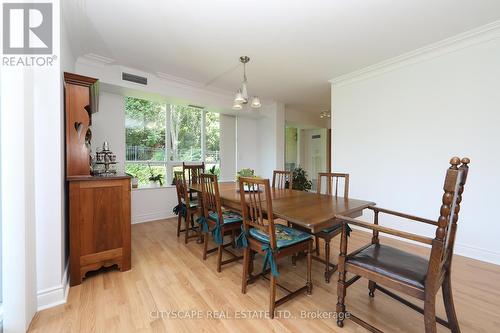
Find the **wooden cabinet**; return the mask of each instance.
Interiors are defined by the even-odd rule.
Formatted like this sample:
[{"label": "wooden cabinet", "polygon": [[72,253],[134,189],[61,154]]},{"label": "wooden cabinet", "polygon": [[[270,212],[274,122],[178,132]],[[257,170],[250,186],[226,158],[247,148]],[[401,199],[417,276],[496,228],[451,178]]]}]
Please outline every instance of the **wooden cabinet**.
[{"label": "wooden cabinet", "polygon": [[131,269],[131,233],[130,204],[130,178],[126,176],[108,177],[75,177],[68,177],[69,186],[70,248],[70,286],[79,285],[86,273],[104,267],[112,266],[116,264],[121,271],[125,271]]},{"label": "wooden cabinet", "polygon": [[130,177],[126,176],[101,177],[91,176],[91,160],[90,149],[92,114],[97,111],[98,79],[64,72],[66,160],[66,176],[67,184],[66,191],[69,210],[70,286],[79,285],[86,273],[104,267],[115,265],[122,271],[130,270],[131,266],[131,228]]}]

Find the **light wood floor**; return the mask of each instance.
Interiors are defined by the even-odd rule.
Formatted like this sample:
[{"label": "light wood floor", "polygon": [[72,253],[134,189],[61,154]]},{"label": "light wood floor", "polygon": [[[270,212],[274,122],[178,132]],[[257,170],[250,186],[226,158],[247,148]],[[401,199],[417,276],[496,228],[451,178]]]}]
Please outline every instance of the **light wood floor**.
[{"label": "light wood floor", "polygon": [[[279,307],[283,316],[292,316],[296,318],[260,319],[241,319],[234,316],[253,316],[268,308],[268,281],[262,280],[249,286],[246,296],[241,294],[241,263],[237,262],[224,267],[221,274],[216,272],[214,254],[205,261],[201,260],[201,246],[193,240],[187,245],[175,235],[176,219],[171,219],[132,225],[132,270],[124,273],[112,270],[90,276],[80,285],[70,289],[67,304],[36,313],[29,332],[212,332],[365,332],[353,322],[346,321],[343,330],[337,327],[334,319],[313,319],[301,318],[301,311],[308,311],[309,317],[319,313],[327,316],[335,310],[336,296],[336,274],[329,285],[324,283],[321,264],[313,260],[313,294],[300,296]],[[500,325],[500,267],[455,255],[453,267],[453,288],[456,306],[462,332],[498,332]],[[367,281],[360,280],[349,288],[346,300],[347,310],[355,314],[386,332],[424,332],[423,316],[377,291],[374,299],[368,298]],[[305,275],[305,260],[301,259],[294,268],[288,260],[280,261],[280,281],[290,286],[302,286]],[[354,230],[349,243],[352,249],[359,247],[369,241],[369,234]],[[426,249],[389,239],[381,239],[385,242],[422,254],[428,253]],[[171,318],[176,313],[185,316],[188,311],[200,311],[200,318],[182,319]],[[437,312],[442,318],[446,318],[440,293]],[[339,246],[337,238],[332,245],[332,255],[336,258]],[[261,257],[256,257],[256,269],[260,269]],[[438,326],[438,332],[449,332],[445,327]],[[157,318],[156,311],[163,311],[163,318]]]}]

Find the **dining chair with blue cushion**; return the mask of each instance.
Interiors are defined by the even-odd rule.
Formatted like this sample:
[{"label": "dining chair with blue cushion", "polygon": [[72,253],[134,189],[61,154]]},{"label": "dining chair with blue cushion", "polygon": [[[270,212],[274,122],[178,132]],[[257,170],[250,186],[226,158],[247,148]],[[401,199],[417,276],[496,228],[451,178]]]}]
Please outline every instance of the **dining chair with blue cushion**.
[{"label": "dining chair with blue cushion", "polygon": [[[279,224],[275,224],[274,220],[269,179],[247,178],[239,177],[239,186],[243,219],[243,227],[242,232],[238,238],[239,242],[244,248],[242,282],[242,294],[246,293],[247,285],[254,282],[257,278],[266,276],[270,272],[270,289],[269,316],[274,319],[275,308],[279,305],[305,291],[310,295],[312,291],[311,271],[312,261],[311,253],[312,249],[312,236],[305,232]],[[306,285],[292,292],[276,282],[279,275],[277,260],[284,257],[291,256],[299,252],[307,252],[307,276]],[[264,258],[263,271],[259,274],[253,276],[253,263],[255,254],[261,254]],[[280,299],[276,300],[276,285],[289,294]],[[269,264],[270,269],[266,269]]]},{"label": "dining chair with blue cushion", "polygon": [[[178,205],[174,207],[173,212],[178,215],[177,233],[177,237],[179,237],[181,232],[185,232],[185,243],[188,243],[188,240],[192,238],[199,238],[200,230],[194,225],[195,215],[201,216],[202,213],[197,200],[192,200],[189,194],[188,188],[184,172],[176,171],[178,172],[174,172],[174,181],[177,191]],[[181,230],[182,218],[185,220],[185,228]],[[191,231],[196,233],[194,234],[190,234]]]},{"label": "dining chair with blue cushion", "polygon": [[[342,232],[342,226],[340,222],[333,220],[334,224],[330,227],[321,230],[314,234],[315,238],[315,255],[313,259],[323,263],[325,266],[324,278],[326,283],[329,283],[331,275],[337,270],[337,265],[330,262],[330,246],[331,240]],[[349,197],[349,174],[343,173],[318,173],[317,184],[317,194],[329,195],[338,200],[342,200]],[[320,257],[320,239],[324,240],[324,250],[325,252],[324,259]],[[294,228],[305,231],[304,227],[291,223]],[[349,233],[350,231],[349,226],[346,226]],[[343,187],[343,191],[339,190]],[[293,259],[295,263],[295,257]]]},{"label": "dining chair with blue cushion", "polygon": [[[212,174],[201,174],[200,179],[202,191],[202,196],[203,216],[199,220],[200,228],[204,234],[203,261],[207,259],[207,254],[212,253],[217,251],[217,272],[221,272],[221,266],[242,259],[242,255],[238,255],[227,249],[229,246],[235,247],[235,235],[241,229],[242,219],[241,215],[235,212],[223,210],[219,192],[217,176]],[[217,246],[208,250],[208,239],[211,232],[213,239]],[[223,251],[227,253],[232,257],[230,259],[222,260]],[[231,235],[231,242],[224,244],[224,236]]]}]

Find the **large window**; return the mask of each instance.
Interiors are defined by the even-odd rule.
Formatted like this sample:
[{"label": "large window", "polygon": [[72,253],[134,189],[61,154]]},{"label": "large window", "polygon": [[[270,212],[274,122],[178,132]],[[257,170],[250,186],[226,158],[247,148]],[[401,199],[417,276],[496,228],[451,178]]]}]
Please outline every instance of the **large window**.
[{"label": "large window", "polygon": [[144,187],[149,185],[151,173],[163,175],[163,184],[171,184],[173,171],[182,169],[182,162],[206,162],[207,170],[213,168],[214,172],[219,174],[220,161],[219,154],[219,114],[195,107],[180,105],[174,105],[155,102],[129,97],[125,97],[126,157],[125,170],[139,179],[139,185]]}]

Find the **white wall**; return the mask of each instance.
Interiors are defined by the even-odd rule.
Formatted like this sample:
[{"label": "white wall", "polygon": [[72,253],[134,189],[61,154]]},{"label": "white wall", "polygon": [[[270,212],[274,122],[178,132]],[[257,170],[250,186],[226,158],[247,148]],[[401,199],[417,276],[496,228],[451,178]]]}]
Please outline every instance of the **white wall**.
[{"label": "white wall", "polygon": [[100,92],[99,101],[99,112],[92,114],[92,124],[91,128],[92,132],[92,153],[94,154],[98,148],[102,148],[103,142],[107,141],[109,145],[109,149],[117,156],[117,171],[124,172],[125,150],[126,150],[125,137],[125,112],[124,97],[120,95],[106,92]]},{"label": "white wall", "polygon": [[258,119],[247,117],[237,117],[236,123],[237,125],[237,160],[236,169],[240,170],[243,168],[249,168],[255,170],[258,174],[260,171],[260,165],[258,157],[259,155],[259,146],[257,142],[258,140],[257,136],[262,134],[258,128]]},{"label": "white wall", "polygon": [[64,174],[64,111],[63,72],[74,72],[75,59],[70,48],[65,22],[61,19],[60,26],[60,40],[57,44],[60,49],[60,65],[53,72],[50,78],[46,77],[48,73],[44,71],[44,77],[35,78],[41,84],[36,90],[40,100],[45,104],[44,109],[35,114],[36,121],[35,134],[37,138],[35,142],[36,186],[35,190],[37,194],[36,216],[37,220],[36,238],[37,284],[37,306],[38,310],[66,302],[68,289],[67,278],[67,261],[69,253],[67,243],[67,227],[65,219],[64,190],[65,185]]},{"label": "white wall", "polygon": [[168,187],[133,189],[131,198],[132,204],[131,211],[132,219],[132,223],[138,223],[162,219],[174,216],[172,210],[177,204],[177,198],[175,186],[170,186]]},{"label": "white wall", "polygon": [[284,169],[284,154],[285,130],[284,107],[282,103],[273,103],[263,108],[259,112],[257,117],[249,117],[244,115],[237,117],[237,170],[244,168],[254,169],[257,175],[266,178],[271,178],[274,169]]},{"label": "white wall", "polygon": [[[461,208],[456,244],[456,253],[495,263],[500,264],[500,244],[498,240],[500,226],[495,217],[500,181],[495,153],[500,145],[500,29],[461,36],[385,63],[332,81],[333,138],[332,161],[335,170],[349,172],[351,176],[350,193],[352,197],[374,201],[380,206],[434,219],[439,216],[444,176],[450,156],[471,157],[470,170]],[[382,216],[382,223],[409,231],[434,236],[435,229],[413,222],[397,223]]]},{"label": "white wall", "polygon": [[229,181],[234,179],[236,172],[236,117],[234,116],[220,114],[220,149],[221,169],[221,173],[220,178],[225,181]]},{"label": "white wall", "polygon": [[7,332],[25,332],[36,310],[45,304],[64,301],[64,263],[65,249],[64,245],[63,200],[62,96],[61,69],[67,63],[61,64],[61,58],[66,58],[65,49],[60,47],[60,1],[53,1],[53,52],[56,57],[51,66],[39,67],[2,67],[2,83],[1,87],[2,103],[1,107],[2,175],[2,242],[4,258],[2,273],[3,301],[3,329]]}]

